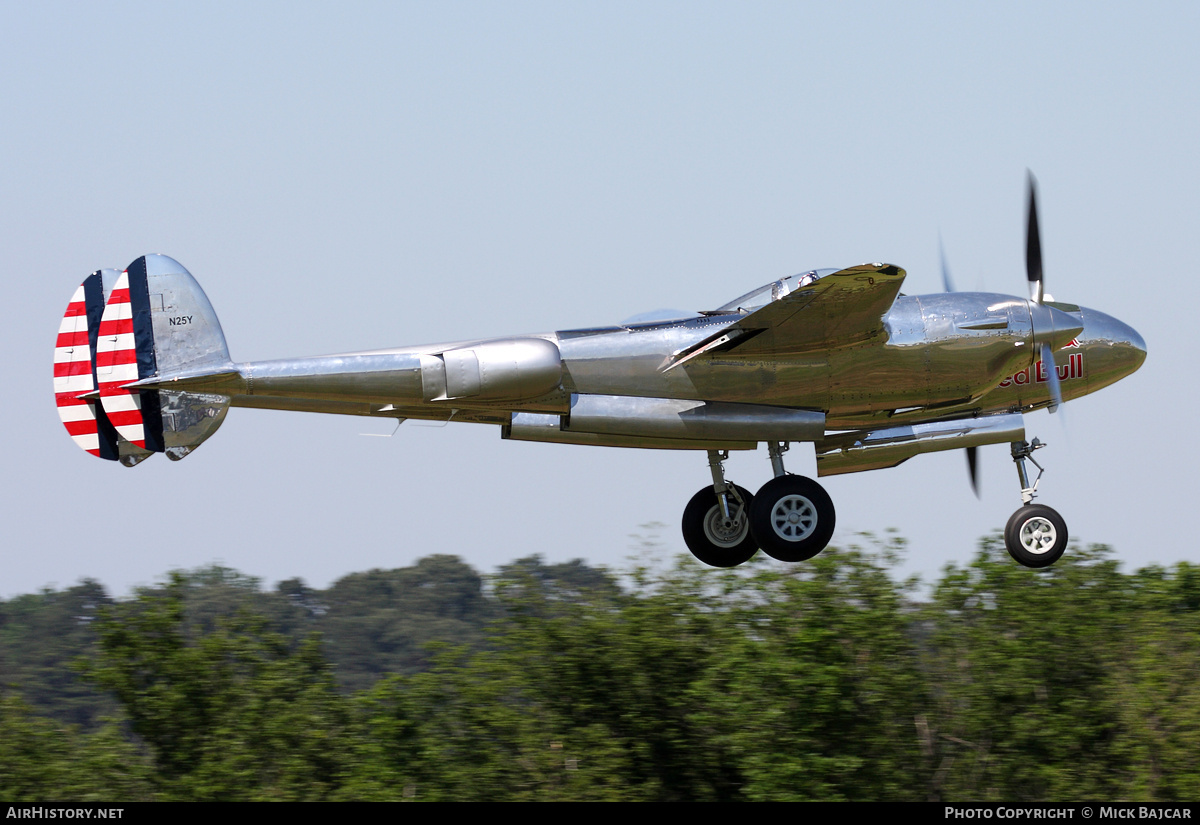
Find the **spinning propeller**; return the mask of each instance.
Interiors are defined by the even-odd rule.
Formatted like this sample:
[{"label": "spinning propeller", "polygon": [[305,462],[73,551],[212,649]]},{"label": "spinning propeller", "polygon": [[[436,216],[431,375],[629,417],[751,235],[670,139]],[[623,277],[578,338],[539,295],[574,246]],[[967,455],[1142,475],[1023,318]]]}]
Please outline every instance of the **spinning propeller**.
[{"label": "spinning propeller", "polygon": [[[1028,174],[1028,189],[1029,195],[1027,215],[1026,256],[1027,279],[1030,287],[1030,301],[1038,306],[1044,306],[1047,300],[1053,300],[1045,291],[1037,205],[1036,180],[1030,170]],[[1055,414],[1062,403],[1060,382],[1053,354],[1053,347],[1049,341],[1043,341],[1039,348],[1039,356],[1046,374],[1051,400],[1048,411]],[[979,496],[978,461],[977,447],[967,447],[966,452],[972,490]],[[939,233],[939,252],[943,285],[946,292],[955,292],[941,238]]]},{"label": "spinning propeller", "polygon": [[[977,447],[972,446],[965,449],[967,459],[969,475],[972,489],[976,496],[980,498],[980,492],[978,484],[978,458]],[[944,291],[949,293],[956,292],[946,257],[943,242],[939,231],[939,255]]]},{"label": "spinning propeller", "polygon": [[[1026,256],[1027,276],[1030,286],[1031,301],[1039,306],[1044,305],[1047,296],[1044,290],[1042,261],[1039,226],[1037,214],[1036,180],[1030,171],[1028,177],[1029,198],[1026,246]],[[1050,413],[1055,413],[1062,402],[1061,388],[1053,354],[1053,348],[1047,340],[1041,344],[1039,355],[1047,376],[1047,381],[1051,396]]]}]

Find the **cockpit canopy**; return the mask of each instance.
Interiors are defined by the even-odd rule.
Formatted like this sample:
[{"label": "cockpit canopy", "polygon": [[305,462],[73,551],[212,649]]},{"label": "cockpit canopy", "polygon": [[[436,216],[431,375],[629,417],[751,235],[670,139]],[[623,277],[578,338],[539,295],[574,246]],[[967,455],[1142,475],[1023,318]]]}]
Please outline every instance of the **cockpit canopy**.
[{"label": "cockpit canopy", "polygon": [[752,291],[718,308],[717,312],[735,312],[750,313],[803,287],[826,275],[836,272],[834,268],[812,270],[775,281]]}]

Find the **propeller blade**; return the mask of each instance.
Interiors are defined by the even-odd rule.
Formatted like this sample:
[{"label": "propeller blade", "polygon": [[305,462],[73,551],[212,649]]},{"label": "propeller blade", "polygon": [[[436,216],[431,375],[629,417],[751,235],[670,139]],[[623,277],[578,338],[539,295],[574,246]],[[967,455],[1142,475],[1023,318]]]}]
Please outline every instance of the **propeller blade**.
[{"label": "propeller blade", "polygon": [[1039,225],[1037,212],[1036,181],[1032,173],[1028,171],[1028,188],[1029,192],[1028,221],[1026,243],[1026,254],[1027,276],[1030,286],[1031,299],[1038,304],[1043,303],[1043,272]]},{"label": "propeller blade", "polygon": [[1061,388],[1056,364],[1051,346],[1047,343],[1042,343],[1040,350],[1040,355],[1042,366],[1046,373],[1047,381],[1051,396],[1051,402],[1048,408],[1050,413],[1055,413],[1062,402]]},{"label": "propeller blade", "polygon": [[980,495],[978,476],[978,464],[977,447],[968,447],[966,450],[969,473],[972,489],[978,499]]},{"label": "propeller blade", "polygon": [[956,291],[952,279],[947,262],[941,235],[939,231],[938,241],[939,239],[939,252],[944,292],[951,293]]}]

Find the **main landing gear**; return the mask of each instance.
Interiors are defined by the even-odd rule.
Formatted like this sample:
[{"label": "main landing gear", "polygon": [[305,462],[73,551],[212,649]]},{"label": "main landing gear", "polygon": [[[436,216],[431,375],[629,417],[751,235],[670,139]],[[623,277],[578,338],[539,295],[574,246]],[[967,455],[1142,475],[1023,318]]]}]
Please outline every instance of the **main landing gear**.
[{"label": "main landing gear", "polygon": [[759,548],[776,560],[794,562],[811,559],[827,546],[835,528],[835,509],[829,496],[818,483],[809,478],[785,474],[782,455],[789,448],[785,442],[768,443],[768,451],[775,477],[752,496],[748,491],[725,480],[723,462],[729,457],[726,451],[709,451],[709,463],[714,485],[702,489],[692,498],[684,512],[682,525],[685,542],[699,560],[712,566],[733,567],[750,559]]},{"label": "main landing gear", "polygon": [[[723,474],[727,451],[708,451],[713,484],[698,491],[685,509],[681,526],[687,547],[703,563],[717,567],[733,567],[748,561],[759,548],[778,561],[795,562],[811,559],[828,545],[834,530],[836,518],[834,505],[825,490],[812,479],[787,474],[782,461],[789,444],[774,441],[767,446],[775,477],[753,495],[744,488],[728,482]],[[1069,539],[1066,523],[1056,510],[1033,502],[1043,470],[1032,454],[1046,445],[1035,438],[1030,442],[1012,442],[1011,452],[1020,480],[1023,506],[1011,516],[1004,532],[1005,546],[1012,558],[1025,567],[1038,568],[1050,566],[1062,556]],[[1025,461],[1032,462],[1040,471],[1031,486],[1029,482]]]},{"label": "main landing gear", "polygon": [[[1032,503],[1044,468],[1034,460],[1031,453],[1047,445],[1034,438],[1032,442],[1013,442],[1011,448],[1013,460],[1016,464],[1021,485],[1021,494],[1024,505],[1009,518],[1004,534],[1006,549],[1014,560],[1026,567],[1041,568],[1051,565],[1062,556],[1068,541],[1068,531],[1065,521],[1056,511],[1049,507]],[[1029,483],[1025,460],[1031,461],[1040,471],[1032,486]]]}]

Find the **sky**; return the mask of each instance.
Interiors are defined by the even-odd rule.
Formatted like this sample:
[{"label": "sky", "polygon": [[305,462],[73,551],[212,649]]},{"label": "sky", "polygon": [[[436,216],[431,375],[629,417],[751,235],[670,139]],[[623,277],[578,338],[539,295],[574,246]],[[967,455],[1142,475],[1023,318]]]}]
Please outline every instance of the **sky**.
[{"label": "sky", "polygon": [[[349,572],[405,566],[430,553],[453,553],[483,572],[528,554],[623,568],[647,541],[666,553],[682,552],[681,509],[709,479],[705,454],[503,442],[496,427],[456,425],[393,424],[356,418],[233,408],[218,433],[182,463],[155,457],[132,470],[92,458],[73,445],[55,415],[50,369],[56,329],[74,289],[89,272],[160,251],[184,263],[210,296],[235,360],[256,360],[606,325],[655,308],[711,309],[765,282],[812,268],[887,261],[908,269],[905,293],[940,292],[939,232],[958,288],[1024,295],[1025,169],[1038,175],[1046,285],[1055,298],[1112,313],[1141,332],[1150,353],[1140,372],[1096,394],[1026,418],[1026,432],[1047,442],[1039,501],[1061,511],[1075,541],[1108,543],[1126,568],[1200,560],[1179,486],[1200,452],[1200,431],[1186,423],[1198,405],[1196,232],[1200,227],[1200,6],[1193,3],[702,3],[70,3],[0,4],[0,245],[9,264],[4,419],[11,438],[1,460],[4,523],[0,598],[95,577],[118,595],[159,580],[168,570],[220,563],[272,583],[297,576],[320,588]],[[947,563],[965,563],[1021,502],[1006,444],[982,448],[981,498],[972,495],[961,451],[918,457],[897,468],[824,479],[838,511],[835,545],[893,528],[909,542],[901,572],[933,580]],[[728,478],[754,491],[771,477],[765,448],[729,459]],[[787,469],[815,475],[812,446],[794,445]]]}]

